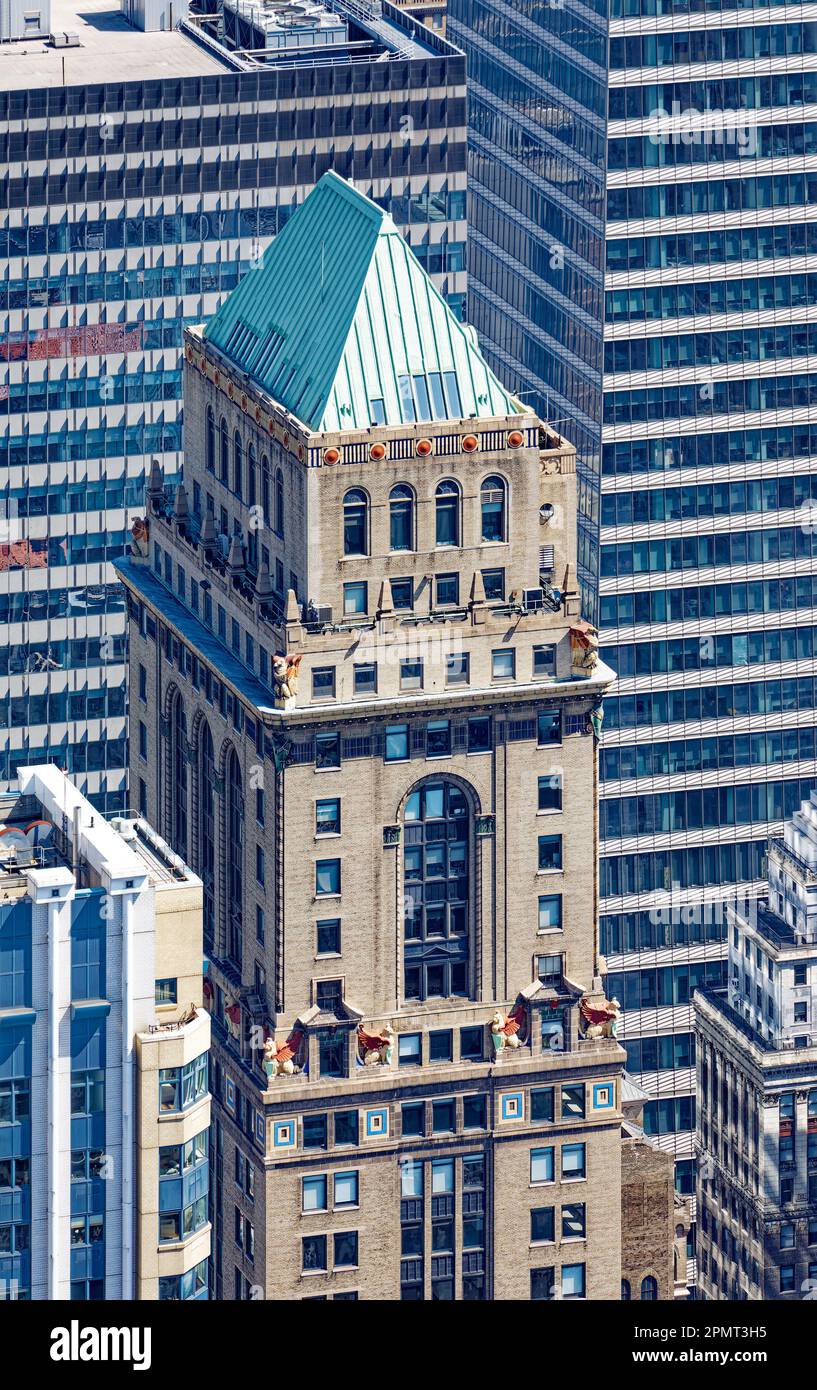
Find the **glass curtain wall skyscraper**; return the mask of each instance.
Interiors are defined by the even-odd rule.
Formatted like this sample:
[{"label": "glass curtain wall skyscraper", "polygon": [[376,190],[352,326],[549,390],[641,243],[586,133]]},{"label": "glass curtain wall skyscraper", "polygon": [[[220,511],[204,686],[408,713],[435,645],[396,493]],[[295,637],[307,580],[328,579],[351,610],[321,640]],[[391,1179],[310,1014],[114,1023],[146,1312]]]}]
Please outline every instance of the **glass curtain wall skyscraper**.
[{"label": "glass curtain wall skyscraper", "polygon": [[53,0],[42,31],[75,36],[57,51],[47,38],[3,32],[0,106],[0,618],[8,637],[0,652],[0,787],[10,786],[21,764],[54,760],[101,809],[116,811],[126,806],[125,614],[110,562],[123,551],[129,524],[142,506],[146,471],[156,457],[170,486],[181,468],[181,338],[184,324],[208,318],[330,166],[383,204],[455,310],[464,296],[465,126],[464,62],[446,41],[387,4],[316,7],[304,23],[333,36],[332,48],[292,48],[285,5],[278,9],[264,60],[230,53],[195,22],[136,6],[130,22],[112,0]]},{"label": "glass curtain wall skyscraper", "polygon": [[620,680],[607,707],[601,807],[603,938],[612,989],[624,1004],[632,1064],[654,1099],[648,1122],[691,1174],[694,1076],[690,1000],[695,987],[722,982],[726,915],[705,903],[713,896],[751,897],[762,890],[765,841],[808,796],[816,778],[814,655],[817,378],[809,373],[817,346],[814,313],[817,279],[809,270],[817,235],[817,35],[807,7],[696,5],[666,0],[611,0],[604,429],[600,614],[605,654]]},{"label": "glass curtain wall skyscraper", "polygon": [[[695,987],[721,983],[725,950],[722,914],[701,904],[706,894],[749,896],[761,891],[764,844],[807,795],[815,780],[814,551],[817,514],[817,385],[811,374],[817,277],[809,270],[817,239],[817,73],[817,28],[806,7],[698,0],[611,0],[609,28],[605,301],[592,328],[605,339],[599,609],[604,658],[618,674],[618,687],[606,702],[602,757],[602,948],[608,964],[608,991],[621,999],[630,1067],[650,1096],[644,1122],[678,1158],[680,1181],[691,1188],[695,1115],[691,997]],[[488,354],[494,349],[490,323],[504,321],[510,339],[550,332],[556,306],[527,311],[525,251],[511,290],[506,246],[528,246],[534,238],[519,192],[489,224],[484,190],[515,180],[533,194],[539,173],[484,136],[523,104],[531,72],[557,64],[562,34],[595,33],[603,21],[580,6],[527,6],[515,25],[528,43],[523,58],[512,45],[512,11],[453,0],[448,34],[464,49],[474,82],[469,104],[473,242],[469,244],[469,308]],[[559,95],[524,114],[545,141],[569,84],[562,76]],[[545,395],[550,376],[533,360],[520,364],[519,390]],[[585,226],[593,204],[585,196],[579,225]]]},{"label": "glass curtain wall skyscraper", "polygon": [[600,438],[603,344],[604,209],[607,30],[606,0],[579,5],[543,0],[516,6],[501,0],[449,0],[446,36],[466,52],[468,68],[469,216],[469,314],[488,362],[538,414],[571,440],[577,449],[578,501],[578,574],[585,610],[591,617],[597,610]]}]

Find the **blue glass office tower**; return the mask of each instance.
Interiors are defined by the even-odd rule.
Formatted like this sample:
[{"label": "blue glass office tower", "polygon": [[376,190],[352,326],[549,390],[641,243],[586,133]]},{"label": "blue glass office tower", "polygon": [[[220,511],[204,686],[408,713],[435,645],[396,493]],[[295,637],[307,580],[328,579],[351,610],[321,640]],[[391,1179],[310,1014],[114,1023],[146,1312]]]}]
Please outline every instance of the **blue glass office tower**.
[{"label": "blue glass office tower", "polygon": [[130,22],[112,0],[52,0],[50,23],[43,0],[44,31],[77,36],[60,49],[33,33],[0,30],[0,569],[0,787],[10,785],[19,764],[53,760],[109,813],[126,805],[125,614],[110,562],[123,550],[130,522],[142,508],[146,470],[157,457],[170,484],[181,467],[180,349],[183,324],[207,319],[326,169],[332,167],[386,207],[443,293],[456,305],[464,294],[465,100],[463,60],[447,42],[388,5],[339,2],[336,28],[346,37],[327,53],[283,41],[260,63],[225,50],[199,24],[149,3],[134,5]]},{"label": "blue glass office tower", "polygon": [[[604,659],[618,672],[618,687],[606,702],[602,760],[602,945],[609,971],[607,987],[625,1006],[623,1031],[630,1067],[650,1096],[644,1122],[679,1162],[679,1181],[691,1191],[695,1114],[691,996],[697,985],[723,982],[724,914],[703,899],[761,892],[764,844],[807,795],[815,780],[815,521],[817,517],[817,379],[813,375],[817,281],[811,263],[817,239],[817,27],[807,7],[718,0],[611,0],[609,28],[607,159],[605,299],[592,328],[605,339],[599,597]],[[532,155],[558,123],[571,68],[559,64],[559,98],[525,107],[533,71],[544,74],[565,52],[563,34],[603,32],[604,21],[583,8],[525,5],[522,13],[453,0],[449,34],[465,51],[475,82],[469,113],[473,246],[469,248],[470,309],[489,355],[501,329],[514,345],[560,321],[553,299],[537,315],[523,307],[539,272],[527,249],[541,236],[524,204],[542,181]],[[551,377],[531,360],[519,373],[522,392],[545,392]],[[573,220],[583,230],[594,205],[572,154],[582,211]],[[511,284],[507,247],[524,248]]]},{"label": "blue glass office tower", "polygon": [[446,33],[468,55],[469,216],[469,315],[488,361],[506,383],[576,446],[579,514],[578,569],[585,610],[592,616],[596,609],[600,483],[605,155],[607,84],[607,17],[605,0],[584,4],[534,0],[515,6],[502,0],[449,0]]}]

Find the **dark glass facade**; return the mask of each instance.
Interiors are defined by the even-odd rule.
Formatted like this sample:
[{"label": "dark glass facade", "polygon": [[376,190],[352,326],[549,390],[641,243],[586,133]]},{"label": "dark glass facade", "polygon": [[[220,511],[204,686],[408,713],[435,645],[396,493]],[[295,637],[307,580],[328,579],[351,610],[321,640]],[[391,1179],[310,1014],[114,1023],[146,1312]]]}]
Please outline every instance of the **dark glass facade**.
[{"label": "dark glass facade", "polygon": [[579,487],[579,577],[586,613],[595,615],[598,580],[598,541],[602,399],[606,108],[607,104],[607,9],[603,0],[581,6],[536,0],[518,8],[475,0],[449,0],[446,35],[466,53],[468,71],[469,171],[469,315],[490,365],[511,388],[576,446]]}]

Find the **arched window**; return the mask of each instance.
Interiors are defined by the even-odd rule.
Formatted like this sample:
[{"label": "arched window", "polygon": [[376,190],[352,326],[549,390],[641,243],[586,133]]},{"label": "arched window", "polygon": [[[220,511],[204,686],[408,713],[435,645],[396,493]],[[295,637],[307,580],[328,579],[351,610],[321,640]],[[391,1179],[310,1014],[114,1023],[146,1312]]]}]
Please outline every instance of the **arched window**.
[{"label": "arched window", "polygon": [[352,489],[345,494],[343,508],[344,534],[344,555],[368,555],[368,500],[365,492],[359,489]]},{"label": "arched window", "polygon": [[234,435],[234,448],[233,452],[234,476],[234,480],[233,491],[240,500],[243,496],[243,449],[241,437],[237,430]]},{"label": "arched window", "polygon": [[261,462],[261,504],[264,527],[271,527],[271,518],[270,501],[271,497],[270,488],[270,469],[269,460],[267,456],[263,454]]},{"label": "arched window", "polygon": [[469,995],[469,808],[463,791],[450,780],[442,779],[423,783],[408,796],[404,812],[403,856],[404,878],[404,957],[406,998],[419,1000]]},{"label": "arched window", "polygon": [[621,1282],[621,1301],[631,1301],[631,1291],[629,1281],[622,1279]]},{"label": "arched window", "polygon": [[390,521],[390,550],[395,551],[409,551],[414,549],[414,491],[407,485],[401,484],[392,488],[389,495]]},{"label": "arched window", "polygon": [[241,772],[238,758],[234,749],[229,750],[225,777],[227,805],[227,955],[240,968],[242,964],[244,825],[244,801]]},{"label": "arched window", "polygon": [[250,444],[248,449],[247,462],[247,479],[248,505],[251,506],[255,505],[257,501],[257,490],[258,484],[256,471],[257,465],[256,453],[254,445]]},{"label": "arched window", "polygon": [[220,423],[220,479],[225,485],[229,486],[229,450],[228,429],[226,420],[223,416]]},{"label": "arched window", "polygon": [[186,718],[181,695],[177,695],[174,705],[172,723],[172,773],[173,777],[172,798],[172,833],[171,837],[174,850],[186,860],[188,853],[188,827],[187,812],[188,776],[186,750]]},{"label": "arched window", "polygon": [[285,525],[284,486],[284,482],[282,470],[277,468],[275,478],[275,498],[276,530],[278,535],[283,538]]},{"label": "arched window", "polygon": [[652,1276],[646,1276],[641,1283],[640,1297],[642,1301],[656,1301],[658,1297],[658,1289],[657,1280]]},{"label": "arched window", "polygon": [[203,931],[205,948],[213,950],[215,942],[215,909],[214,886],[215,852],[215,772],[214,751],[212,737],[207,723],[203,722],[200,731],[198,765],[199,778],[198,847],[198,872],[203,884]]},{"label": "arched window", "polygon": [[437,485],[435,496],[436,526],[436,546],[460,546],[460,490],[457,484],[451,480],[445,480]]},{"label": "arched window", "polygon": [[483,481],[480,494],[481,506],[481,539],[486,542],[504,541],[506,537],[506,488],[503,479],[496,475],[491,475]]},{"label": "arched window", "polygon": [[251,444],[247,452],[247,505],[250,509],[250,517],[247,529],[247,562],[251,570],[258,570],[258,513],[252,509],[258,505],[258,480],[255,473],[255,450]]},{"label": "arched window", "polygon": [[206,420],[206,468],[208,472],[215,474],[215,458],[216,450],[214,413],[211,406],[208,406]]}]

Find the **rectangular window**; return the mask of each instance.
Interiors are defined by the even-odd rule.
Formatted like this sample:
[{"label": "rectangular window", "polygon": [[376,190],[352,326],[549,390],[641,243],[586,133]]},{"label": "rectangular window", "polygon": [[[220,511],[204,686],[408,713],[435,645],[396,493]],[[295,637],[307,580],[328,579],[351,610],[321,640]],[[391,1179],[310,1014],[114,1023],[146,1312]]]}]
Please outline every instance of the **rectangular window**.
[{"label": "rectangular window", "polygon": [[453,1193],[454,1189],[454,1159],[448,1159],[432,1160],[432,1194],[437,1195]]},{"label": "rectangular window", "polygon": [[302,1208],[303,1212],[323,1211],[327,1210],[327,1179],[324,1173],[312,1176],[304,1177],[302,1181]]},{"label": "rectangular window", "polygon": [[321,1150],[327,1150],[327,1117],[325,1113],[319,1114],[308,1114],[303,1116],[302,1125],[302,1141],[304,1149]]},{"label": "rectangular window", "polygon": [[426,733],[426,757],[450,756],[451,746],[450,724],[448,720],[437,720],[428,722]]},{"label": "rectangular window", "polygon": [[147,672],[145,667],[140,664],[138,670],[139,671],[138,682],[139,698],[141,702],[147,703]]},{"label": "rectangular window", "polygon": [[[317,1034],[318,1048],[318,1069],[320,1077],[335,1078],[341,1078],[347,1075],[347,1034],[339,1032],[334,1029],[319,1030]],[[324,1010],[337,1013],[336,1009],[329,1010],[326,1004]]]},{"label": "rectangular window", "polygon": [[164,978],[155,981],[155,1003],[158,1005],[175,1005],[177,1002],[177,978]]},{"label": "rectangular window", "polygon": [[343,584],[343,608],[344,616],[355,616],[364,615],[368,612],[367,587],[367,582],[358,581]]},{"label": "rectangular window", "polygon": [[487,1110],[486,1097],[482,1095],[465,1095],[463,1099],[463,1130],[485,1129],[487,1125]]},{"label": "rectangular window", "polygon": [[538,836],[538,867],[540,871],[559,870],[563,869],[562,854],[562,836],[558,835]]},{"label": "rectangular window", "polygon": [[316,952],[318,956],[341,955],[341,925],[339,919],[333,919],[316,922]]},{"label": "rectangular window", "polygon": [[315,764],[316,768],[340,767],[340,734],[315,734]]},{"label": "rectangular window", "polygon": [[563,1085],[561,1089],[561,1111],[563,1119],[583,1118],[585,1114],[585,1088],[583,1084],[576,1085]]},{"label": "rectangular window", "polygon": [[586,1295],[586,1274],[585,1265],[583,1264],[563,1265],[561,1270],[562,1290],[562,1299],[584,1299]]},{"label": "rectangular window", "polygon": [[551,775],[538,778],[538,811],[545,811],[562,810],[562,779],[561,774],[555,773]]},{"label": "rectangular window", "polygon": [[423,660],[400,660],[400,689],[405,690],[421,690],[423,686]]},{"label": "rectangular window", "polygon": [[530,1274],[531,1296],[531,1301],[549,1301],[555,1299],[555,1273],[553,1267],[532,1269]]},{"label": "rectangular window", "polygon": [[537,977],[541,983],[556,987],[560,985],[563,977],[564,962],[562,954],[537,955],[536,962]]},{"label": "rectangular window", "polygon": [[401,1120],[402,1136],[407,1137],[415,1137],[422,1136],[424,1132],[424,1105],[420,1103],[404,1103],[401,1108]]},{"label": "rectangular window", "polygon": [[533,646],[533,668],[532,673],[534,678],[554,678],[556,674],[556,646],[552,644]]},{"label": "rectangular window", "polygon": [[316,861],[316,896],[331,896],[341,894],[341,859],[328,859]]},{"label": "rectangular window", "polygon": [[490,601],[505,600],[505,572],[504,568],[483,569],[482,576],[486,600]]},{"label": "rectangular window", "polygon": [[551,895],[541,895],[538,899],[538,932],[562,929],[562,897],[559,893]]},{"label": "rectangular window", "polygon": [[256,844],[256,865],[255,870],[256,880],[262,887],[265,882],[265,857],[263,847]]},{"label": "rectangular window", "polygon": [[448,657],[446,663],[446,683],[448,687],[468,685],[470,678],[470,668],[469,657],[466,652]]},{"label": "rectangular window", "polygon": [[398,1038],[398,1065],[403,1066],[418,1066],[421,1061],[421,1035],[417,1033],[401,1033]]},{"label": "rectangular window", "polygon": [[302,1237],[302,1272],[307,1273],[327,1270],[327,1239],[326,1235]]},{"label": "rectangular window", "polygon": [[482,1061],[484,1053],[484,1030],[480,1027],[465,1027],[460,1029],[460,1061]]},{"label": "rectangular window", "polygon": [[538,711],[537,722],[537,740],[538,746],[551,746],[560,744],[562,740],[561,721],[561,711],[557,710],[547,709]]},{"label": "rectangular window", "polygon": [[530,1210],[531,1224],[530,1237],[531,1243],[541,1243],[555,1241],[554,1207],[547,1207]]},{"label": "rectangular window", "polygon": [[316,1003],[319,1009],[323,1011],[336,1013],[342,1008],[342,980],[324,980],[317,982],[315,991]]},{"label": "rectangular window", "polygon": [[334,1269],[357,1267],[358,1263],[358,1232],[351,1232],[335,1233],[333,1238],[334,1248]]},{"label": "rectangular window", "polygon": [[512,680],[515,676],[515,650],[511,648],[503,648],[492,651],[492,680],[497,681]]},{"label": "rectangular window", "polygon": [[451,1062],[453,1058],[453,1034],[451,1030],[438,1030],[429,1032],[429,1062]]},{"label": "rectangular window", "polygon": [[345,1111],[336,1111],[334,1117],[335,1143],[336,1147],[343,1146],[356,1146],[359,1141],[359,1119],[357,1110],[349,1110]]},{"label": "rectangular window", "polygon": [[378,685],[377,676],[377,663],[358,663],[353,665],[353,690],[355,695],[366,695],[376,693]]},{"label": "rectangular window", "polygon": [[146,724],[142,721],[139,721],[139,755],[142,760],[146,761],[148,756],[148,733]]},{"label": "rectangular window", "polygon": [[357,1206],[359,1201],[358,1188],[358,1174],[357,1170],[338,1173],[334,1174],[334,1208]]},{"label": "rectangular window", "polygon": [[332,835],[339,834],[341,826],[340,807],[340,800],[336,798],[317,800],[316,805],[316,835]]},{"label": "rectangular window", "polygon": [[562,1164],[562,1179],[584,1179],[586,1175],[585,1143],[569,1145],[563,1145],[561,1150]]},{"label": "rectangular window", "polygon": [[530,1093],[530,1118],[532,1122],[554,1122],[554,1087],[532,1089]]},{"label": "rectangular window", "polygon": [[413,609],[413,582],[411,578],[398,578],[391,581],[392,604],[396,611]]},{"label": "rectangular window", "polygon": [[386,727],[385,736],[385,761],[397,761],[406,760],[409,756],[408,733],[408,727],[405,723]]},{"label": "rectangular window", "polygon": [[432,1107],[432,1134],[455,1133],[455,1103],[453,1099],[433,1100]]},{"label": "rectangular window", "polygon": [[256,939],[260,944],[264,944],[265,936],[265,924],[264,911],[260,906],[256,905],[255,913],[256,929]]},{"label": "rectangular window", "polygon": [[436,575],[436,607],[456,607],[459,603],[459,575],[454,573]]},{"label": "rectangular window", "polygon": [[489,752],[492,746],[491,727],[491,716],[473,716],[468,719],[468,754]]},{"label": "rectangular window", "polygon": [[312,677],[312,698],[317,700],[335,699],[336,681],[335,667],[313,668]]},{"label": "rectangular window", "polygon": [[555,1174],[554,1157],[554,1148],[550,1146],[545,1148],[533,1149],[530,1156],[530,1180],[532,1184],[554,1181]]}]

